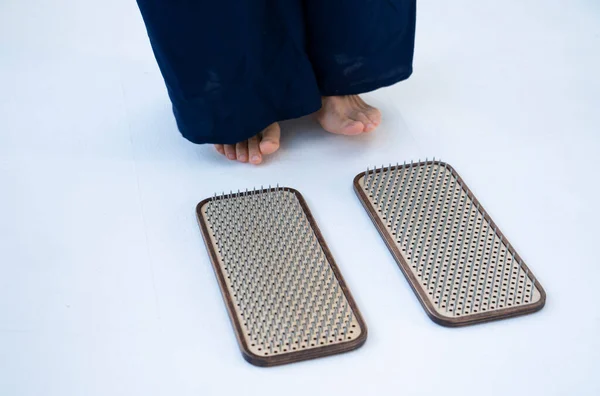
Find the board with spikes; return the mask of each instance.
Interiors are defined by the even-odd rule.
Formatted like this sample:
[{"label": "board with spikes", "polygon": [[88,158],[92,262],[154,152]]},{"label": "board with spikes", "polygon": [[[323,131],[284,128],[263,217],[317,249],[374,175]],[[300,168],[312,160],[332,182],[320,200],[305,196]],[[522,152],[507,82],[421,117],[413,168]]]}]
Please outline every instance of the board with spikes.
[{"label": "board with spikes", "polygon": [[441,325],[450,326],[461,326],[530,313],[540,310],[545,304],[545,292],[533,274],[454,169],[446,163],[436,160],[377,168],[357,175],[354,180],[354,189],[430,318]]},{"label": "board with spikes", "polygon": [[352,350],[361,346],[367,338],[367,328],[336,264],[301,194],[294,189],[277,187],[216,196],[199,203],[196,210],[199,223],[243,356],[250,363],[261,366],[272,366],[325,356]]}]

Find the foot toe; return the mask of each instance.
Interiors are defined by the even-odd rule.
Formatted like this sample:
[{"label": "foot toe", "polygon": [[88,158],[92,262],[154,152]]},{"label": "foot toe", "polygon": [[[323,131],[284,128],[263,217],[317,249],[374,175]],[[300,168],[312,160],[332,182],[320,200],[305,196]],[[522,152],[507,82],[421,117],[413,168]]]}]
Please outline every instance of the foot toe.
[{"label": "foot toe", "polygon": [[248,145],[247,141],[243,141],[236,144],[236,156],[237,160],[244,163],[248,161]]},{"label": "foot toe", "polygon": [[365,128],[363,122],[355,120],[349,118],[344,121],[341,124],[339,131],[340,134],[349,135],[357,135],[363,132]]},{"label": "foot toe", "polygon": [[271,154],[278,150],[280,143],[280,128],[278,123],[275,123],[264,129],[262,133],[262,138],[259,146],[261,154],[267,155]]},{"label": "foot toe", "polygon": [[254,136],[248,140],[248,147],[250,162],[251,163],[256,165],[261,163],[262,162],[262,158],[261,153],[259,147],[259,141],[257,136]]},{"label": "foot toe", "polygon": [[323,128],[329,132],[337,134],[352,135],[357,135],[364,132],[370,132],[376,129],[381,121],[381,114],[379,110],[367,104],[357,95],[351,95],[347,96],[322,97],[323,104],[321,109],[317,114],[317,118]]},{"label": "foot toe", "polygon": [[365,113],[373,125],[378,126],[381,122],[381,113],[379,109],[369,106],[368,107],[368,108],[364,110]]},{"label": "foot toe", "polygon": [[363,130],[360,132],[369,132],[375,129],[376,126],[373,123],[367,116],[365,112],[361,111],[357,111],[354,116],[353,118],[363,124]]},{"label": "foot toe", "polygon": [[273,153],[277,151],[279,147],[279,143],[278,142],[268,141],[261,141],[260,146],[260,150],[262,154],[268,155]]},{"label": "foot toe", "polygon": [[235,145],[234,145],[226,144],[228,145],[224,145],[224,151],[227,158],[231,160],[235,160],[236,158],[236,152]]}]

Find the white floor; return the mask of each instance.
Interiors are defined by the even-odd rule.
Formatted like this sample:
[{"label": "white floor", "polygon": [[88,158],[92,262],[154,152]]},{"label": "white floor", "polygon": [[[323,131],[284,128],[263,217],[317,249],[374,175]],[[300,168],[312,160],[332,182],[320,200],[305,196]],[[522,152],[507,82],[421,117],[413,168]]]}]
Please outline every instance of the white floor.
[{"label": "white floor", "polygon": [[[597,292],[600,275],[598,195],[600,140],[600,5],[597,0],[420,0],[415,75],[407,82],[366,96],[384,112],[385,122],[376,134],[354,138],[327,135],[307,120],[285,124],[283,149],[263,166],[255,167],[224,161],[209,147],[198,147],[182,139],[176,130],[165,90],[134,0],[0,1],[0,395],[142,395],[305,394],[586,395],[600,395],[600,312]],[[255,368],[241,358],[194,216],[195,203],[217,191],[279,183],[302,190],[370,327],[366,346],[352,353],[271,369]],[[440,157],[455,166],[547,289],[547,305],[541,312],[521,318],[458,329],[441,328],[428,319],[352,191],[352,177],[370,165],[430,157]]]}]

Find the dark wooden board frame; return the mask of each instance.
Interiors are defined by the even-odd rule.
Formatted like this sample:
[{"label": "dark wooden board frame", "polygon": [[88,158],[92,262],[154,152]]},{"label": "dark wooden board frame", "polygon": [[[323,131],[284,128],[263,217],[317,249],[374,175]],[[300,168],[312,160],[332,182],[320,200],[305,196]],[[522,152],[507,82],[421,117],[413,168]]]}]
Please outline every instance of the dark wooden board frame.
[{"label": "dark wooden board frame", "polygon": [[[225,274],[221,271],[217,254],[211,242],[209,228],[202,214],[202,207],[214,199],[208,198],[200,202],[196,208],[196,215],[207,250],[231,321],[240,349],[245,360],[254,365],[264,367],[268,367],[291,363],[352,351],[360,347],[367,341],[367,327],[359,310],[330,251],[312,214],[301,193],[293,188],[286,187],[281,189],[294,193],[298,200],[311,226],[348,302],[360,327],[361,333],[357,338],[349,341],[302,350],[264,357],[255,354],[250,351],[243,335],[242,327],[235,310],[235,303],[227,287]],[[231,194],[232,198],[243,194]]]},{"label": "dark wooden board frame", "polygon": [[[427,314],[434,322],[444,326],[456,327],[503,319],[527,314],[539,311],[545,306],[546,292],[513,247],[515,258],[522,263],[522,270],[529,270],[529,277],[535,281],[535,286],[540,294],[540,299],[534,303],[515,307],[509,307],[486,312],[482,312],[461,317],[448,317],[440,315],[434,308],[425,291],[411,270],[410,265],[403,257],[394,240],[372,206],[365,192],[359,183],[360,179],[365,176],[366,172],[362,172],[354,178],[354,189],[360,200],[397,263]],[[512,247],[512,246],[494,222],[454,168],[446,163],[438,161],[424,161],[412,165],[415,166],[424,166],[428,164],[436,164],[447,167],[462,186],[464,191],[468,196],[485,214],[485,218],[503,239]],[[385,167],[374,172],[381,172],[391,168]],[[406,167],[411,166],[406,163]]]}]

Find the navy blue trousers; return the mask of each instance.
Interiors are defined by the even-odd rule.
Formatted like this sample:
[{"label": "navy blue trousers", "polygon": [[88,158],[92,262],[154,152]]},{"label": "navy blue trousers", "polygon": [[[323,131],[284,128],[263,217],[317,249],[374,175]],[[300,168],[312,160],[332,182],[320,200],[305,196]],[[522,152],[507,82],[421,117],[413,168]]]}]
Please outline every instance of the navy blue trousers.
[{"label": "navy blue trousers", "polygon": [[138,0],[153,50],[166,84],[179,130],[185,138],[195,143],[213,143],[232,144],[251,137],[272,123],[313,113],[321,107],[321,96],[360,94],[393,84],[409,77],[412,72],[416,10],[416,0]]}]

